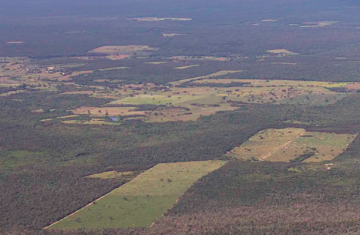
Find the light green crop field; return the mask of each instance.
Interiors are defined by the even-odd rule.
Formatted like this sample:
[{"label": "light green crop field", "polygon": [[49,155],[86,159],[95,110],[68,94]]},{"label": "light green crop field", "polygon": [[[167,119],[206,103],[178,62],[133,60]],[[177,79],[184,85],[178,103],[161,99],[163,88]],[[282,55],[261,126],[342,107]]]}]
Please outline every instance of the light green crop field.
[{"label": "light green crop field", "polygon": [[350,143],[355,139],[356,135],[348,134],[341,134],[321,132],[308,132],[304,129],[298,128],[288,128],[284,129],[269,129],[261,131],[240,146],[235,148],[226,155],[240,159],[250,159],[264,161],[278,161],[286,162],[294,160],[308,162],[318,162],[332,160],[346,150]]},{"label": "light green crop field", "polygon": [[68,229],[91,228],[97,229],[110,228],[135,227],[148,227],[158,218],[174,205],[179,197],[198,180],[207,174],[223,166],[227,162],[223,161],[201,161],[199,162],[169,163],[165,164],[159,164],[138,176],[128,183],[122,186],[76,212],[53,224],[46,228],[53,229]]}]

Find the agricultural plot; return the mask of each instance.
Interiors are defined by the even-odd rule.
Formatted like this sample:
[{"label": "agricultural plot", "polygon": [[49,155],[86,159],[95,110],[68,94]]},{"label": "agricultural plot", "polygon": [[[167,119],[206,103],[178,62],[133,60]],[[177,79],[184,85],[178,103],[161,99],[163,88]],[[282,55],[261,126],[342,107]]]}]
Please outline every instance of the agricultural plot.
[{"label": "agricultural plot", "polygon": [[267,50],[268,53],[277,54],[283,54],[292,55],[296,55],[299,53],[295,53],[285,49],[275,49],[271,50]]},{"label": "agricultural plot", "polygon": [[139,175],[131,181],[76,212],[53,224],[48,227],[50,229],[63,229],[94,228],[98,229],[107,228],[138,227],[148,227],[158,218],[174,205],[179,197],[198,180],[205,175],[223,166],[227,162],[221,161],[204,161],[202,162],[193,162],[175,163],[159,164],[147,171]]},{"label": "agricultural plot", "polygon": [[136,173],[132,171],[123,172],[109,171],[106,172],[104,172],[87,176],[87,178],[91,178],[108,179],[116,179],[124,177],[130,177],[134,175]]},{"label": "agricultural plot", "polygon": [[228,156],[240,159],[260,161],[281,161],[286,162],[290,161],[303,162],[317,162],[331,160],[346,150],[350,143],[355,139],[356,135],[346,134],[340,134],[320,132],[308,132],[304,129],[298,128],[287,128],[285,129],[269,129],[259,132],[239,147],[236,148],[226,154]]},{"label": "agricultural plot", "polygon": [[190,65],[188,66],[176,67],[173,69],[185,69],[195,67],[201,66],[199,65]]}]

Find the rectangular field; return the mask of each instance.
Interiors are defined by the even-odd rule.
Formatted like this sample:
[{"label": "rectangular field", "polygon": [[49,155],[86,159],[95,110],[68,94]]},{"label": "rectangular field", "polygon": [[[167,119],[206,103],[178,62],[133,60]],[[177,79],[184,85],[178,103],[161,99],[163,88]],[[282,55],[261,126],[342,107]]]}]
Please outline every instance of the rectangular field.
[{"label": "rectangular field", "polygon": [[259,132],[239,147],[235,148],[226,155],[240,159],[247,159],[265,161],[281,161],[286,162],[290,161],[303,162],[317,162],[331,160],[346,150],[350,143],[355,139],[356,135],[346,134],[340,134],[321,132],[307,132],[303,129],[299,128],[288,128],[284,129],[269,129]]},{"label": "rectangular field", "polygon": [[159,217],[175,204],[179,197],[198,180],[208,173],[218,169],[226,163],[225,161],[200,161],[198,162],[189,162],[160,164],[139,175],[134,179],[128,183],[116,189],[76,212],[53,224],[48,227],[50,229],[68,229],[91,228],[97,229],[110,228],[135,227],[148,227]]}]

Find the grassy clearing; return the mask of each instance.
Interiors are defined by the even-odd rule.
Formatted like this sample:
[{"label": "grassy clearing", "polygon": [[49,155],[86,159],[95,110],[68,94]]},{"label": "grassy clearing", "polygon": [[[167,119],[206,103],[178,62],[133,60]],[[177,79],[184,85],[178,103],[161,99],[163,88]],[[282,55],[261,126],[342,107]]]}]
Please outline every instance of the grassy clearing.
[{"label": "grassy clearing", "polygon": [[304,162],[317,162],[331,160],[346,150],[350,143],[355,139],[356,135],[345,134],[341,134],[318,132],[307,132],[305,134],[269,157],[268,161],[280,161],[284,159],[296,159],[303,155],[309,154],[310,158],[304,159]]},{"label": "grassy clearing", "polygon": [[179,103],[186,101],[197,99],[202,97],[197,96],[181,95],[165,96],[167,95],[152,95],[142,94],[133,97],[129,97],[119,100],[111,102],[111,104],[131,104],[135,105],[142,104],[153,104],[160,105],[172,103],[172,104]]},{"label": "grassy clearing", "polygon": [[174,86],[179,85],[186,82],[193,82],[197,80],[207,79],[208,78],[217,77],[229,74],[244,72],[241,70],[223,70],[225,71],[221,71],[211,74],[198,77],[186,79],[169,83],[169,84],[174,85]]},{"label": "grassy clearing", "polygon": [[105,71],[116,70],[120,70],[127,69],[130,67],[115,67],[113,68],[99,69],[101,71]]},{"label": "grassy clearing", "polygon": [[259,132],[239,147],[237,147],[228,153],[227,155],[240,159],[247,159],[264,161],[280,161],[317,162],[331,160],[346,150],[350,143],[355,139],[356,135],[319,132],[307,132],[303,129],[299,128],[287,128],[285,129],[269,129]]},{"label": "grassy clearing", "polygon": [[121,125],[121,123],[113,122],[108,122],[102,119],[97,119],[95,118],[87,121],[83,120],[68,120],[62,121],[63,123],[68,124],[75,124],[92,125]]},{"label": "grassy clearing", "polygon": [[171,207],[182,194],[198,180],[205,175],[223,166],[227,162],[221,161],[204,161],[202,162],[191,162],[177,163],[159,164],[147,171],[141,174],[131,181],[71,215],[48,227],[50,229],[63,229],[94,228],[98,229],[105,228],[138,227],[148,227]]},{"label": "grassy clearing", "polygon": [[195,67],[201,66],[199,65],[190,65],[188,66],[176,67],[173,69],[185,69]]},{"label": "grassy clearing", "polygon": [[292,55],[296,55],[299,53],[295,53],[285,49],[275,49],[271,50],[267,50],[268,53],[277,54],[283,54]]},{"label": "grassy clearing", "polygon": [[125,46],[105,46],[93,49],[94,50],[88,51],[91,53],[99,53],[111,55],[116,54],[124,54],[136,52],[141,51],[153,51],[158,49],[150,47],[149,46],[139,45],[127,45]]},{"label": "grassy clearing", "polygon": [[91,178],[108,179],[116,179],[125,177],[129,177],[134,175],[134,173],[133,171],[121,172],[111,171],[108,171],[104,172],[87,176],[87,178]]},{"label": "grassy clearing", "polygon": [[305,129],[297,128],[288,128],[284,129],[269,129],[261,131],[252,137],[247,141],[239,147],[237,147],[227,154],[240,159],[266,160],[274,153],[278,151],[281,147],[286,145],[297,138],[301,135],[305,133]]}]

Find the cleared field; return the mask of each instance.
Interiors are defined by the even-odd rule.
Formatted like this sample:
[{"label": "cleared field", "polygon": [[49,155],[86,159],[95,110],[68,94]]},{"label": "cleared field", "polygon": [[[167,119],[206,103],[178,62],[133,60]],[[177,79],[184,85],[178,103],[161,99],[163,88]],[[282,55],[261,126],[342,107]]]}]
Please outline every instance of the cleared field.
[{"label": "cleared field", "polygon": [[237,147],[228,153],[226,155],[240,159],[247,159],[265,161],[280,161],[317,162],[331,160],[346,150],[349,144],[355,139],[356,135],[319,132],[307,132],[303,129],[299,128],[288,128],[284,129],[269,129],[259,132],[239,147]]},{"label": "cleared field", "polygon": [[173,69],[185,69],[195,67],[201,66],[199,65],[190,65],[188,66],[176,67]]},{"label": "cleared field", "polygon": [[[74,124],[91,125],[121,125],[121,123],[111,122],[107,122],[102,119],[92,119],[88,121],[80,120],[68,120],[62,121],[63,123],[68,124]],[[51,118],[49,121],[52,120]],[[45,120],[40,120],[43,121]]]},{"label": "cleared field", "polygon": [[268,53],[277,54],[283,54],[292,55],[296,55],[299,53],[295,53],[285,49],[275,49],[271,50],[267,50]]},{"label": "cleared field", "polygon": [[169,97],[169,95],[155,95],[142,94],[132,97],[127,97],[123,99],[111,102],[110,104],[135,104],[133,105],[140,104],[153,104],[160,105],[167,104],[172,103],[170,104],[180,103],[185,101],[198,99],[203,97],[196,96],[182,95],[174,95]]},{"label": "cleared field", "polygon": [[278,151],[268,158],[267,160],[272,161],[279,161],[286,160],[292,158],[296,159],[301,156],[311,156],[303,161],[305,162],[317,162],[331,160],[340,154],[345,151],[349,144],[355,139],[356,135],[344,134],[340,134],[320,132],[306,132],[306,133]]},{"label": "cleared field", "polygon": [[91,178],[108,179],[114,179],[126,177],[133,176],[135,173],[132,171],[122,172],[110,171],[106,171],[108,172],[104,172],[87,176],[87,178]]},{"label": "cleared field", "polygon": [[89,52],[106,54],[110,55],[117,54],[124,54],[136,52],[141,51],[154,51],[158,49],[150,47],[149,46],[141,45],[127,45],[125,46],[105,46],[93,49],[94,50],[89,51]]},{"label": "cleared field", "polygon": [[179,197],[198,180],[205,175],[223,166],[227,162],[221,161],[203,161],[201,162],[191,162],[177,163],[159,164],[147,171],[139,175],[131,181],[76,212],[55,223],[48,227],[50,229],[65,229],[94,228],[98,229],[107,228],[138,227],[148,227],[159,217],[175,204]]},{"label": "cleared field", "polygon": [[221,71],[211,74],[198,77],[186,79],[169,83],[169,84],[174,85],[174,86],[179,85],[185,82],[193,82],[197,80],[200,80],[215,77],[221,76],[229,74],[244,72],[241,70],[226,70],[222,71]]},{"label": "cleared field", "polygon": [[113,116],[117,116],[119,115],[123,116],[130,115],[143,115],[146,113],[143,111],[133,111],[135,107],[81,107],[79,108],[71,111],[76,115],[85,114],[89,115],[93,117]]},{"label": "cleared field", "polygon": [[163,37],[170,37],[181,36],[185,34],[173,33],[163,33],[163,35],[162,33]]},{"label": "cleared field", "polygon": [[264,130],[259,132],[239,147],[237,147],[228,154],[237,158],[242,159],[264,160],[268,160],[270,156],[278,151],[282,146],[286,146],[297,138],[305,133],[305,129],[297,128],[287,128],[285,129],[270,129]]},{"label": "cleared field", "polygon": [[304,23],[304,25],[299,26],[301,27],[323,27],[332,25],[338,23],[338,21],[321,21],[317,22],[308,22]]},{"label": "cleared field", "polygon": [[118,70],[127,69],[130,67],[116,67],[112,68],[100,69],[100,71],[105,71],[114,70]]}]

